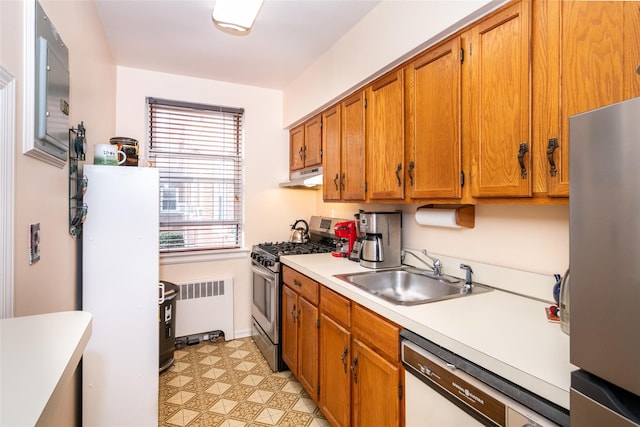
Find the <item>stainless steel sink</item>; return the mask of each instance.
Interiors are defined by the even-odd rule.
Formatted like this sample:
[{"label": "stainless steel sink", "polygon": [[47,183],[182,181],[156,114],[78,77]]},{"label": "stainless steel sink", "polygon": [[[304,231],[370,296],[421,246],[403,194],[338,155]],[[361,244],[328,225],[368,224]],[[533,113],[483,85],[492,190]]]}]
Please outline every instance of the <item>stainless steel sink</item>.
[{"label": "stainless steel sink", "polygon": [[415,305],[472,295],[491,291],[492,289],[480,284],[473,284],[470,290],[456,278],[445,276],[436,276],[432,273],[410,268],[398,268],[387,270],[335,275],[335,276],[372,294],[398,305]]}]

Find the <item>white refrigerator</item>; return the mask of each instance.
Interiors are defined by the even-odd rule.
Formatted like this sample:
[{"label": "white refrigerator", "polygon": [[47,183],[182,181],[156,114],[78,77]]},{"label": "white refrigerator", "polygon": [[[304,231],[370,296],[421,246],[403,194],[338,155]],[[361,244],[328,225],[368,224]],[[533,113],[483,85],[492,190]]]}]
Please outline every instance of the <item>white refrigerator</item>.
[{"label": "white refrigerator", "polygon": [[117,166],[86,165],[83,172],[87,179],[87,188],[84,199],[88,209],[82,235],[83,253],[83,309],[93,314],[93,334],[84,352],[82,364],[83,400],[82,425],[96,427],[105,426],[157,426],[159,349],[158,325],[159,239],[159,174],[157,169]]}]

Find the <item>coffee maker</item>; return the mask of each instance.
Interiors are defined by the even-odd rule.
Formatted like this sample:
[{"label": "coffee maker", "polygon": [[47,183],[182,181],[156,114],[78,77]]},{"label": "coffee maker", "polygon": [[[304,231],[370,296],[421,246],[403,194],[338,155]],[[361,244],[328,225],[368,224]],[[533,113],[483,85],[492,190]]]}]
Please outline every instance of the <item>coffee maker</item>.
[{"label": "coffee maker", "polygon": [[333,256],[338,257],[348,257],[352,250],[356,237],[356,226],[354,221],[343,221],[335,224],[334,229],[335,234],[338,239],[336,245],[336,249],[332,253]]},{"label": "coffee maker", "polygon": [[401,215],[401,211],[396,211],[392,212],[360,212],[360,231],[364,234],[360,256],[360,264],[364,267],[375,269],[397,267],[401,266],[401,236],[402,230]]}]

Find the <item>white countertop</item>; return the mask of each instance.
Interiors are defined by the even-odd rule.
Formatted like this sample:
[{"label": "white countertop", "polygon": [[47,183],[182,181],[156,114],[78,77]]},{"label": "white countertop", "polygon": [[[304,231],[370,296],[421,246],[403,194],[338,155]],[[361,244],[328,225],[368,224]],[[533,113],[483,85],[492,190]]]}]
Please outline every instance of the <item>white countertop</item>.
[{"label": "white countertop", "polygon": [[334,257],[329,254],[282,256],[280,261],[333,290],[374,311],[407,329],[499,375],[564,408],[569,409],[570,372],[576,368],[569,363],[569,336],[562,332],[558,323],[548,322],[544,309],[551,304],[499,290],[471,296],[413,306],[400,306],[385,301],[333,276],[337,274],[371,271],[347,259]]},{"label": "white countertop", "polygon": [[62,312],[12,318],[0,320],[0,425],[9,427],[18,426],[35,426],[40,418],[47,404],[59,385],[64,384],[74,373],[91,334],[92,317],[90,313],[81,311]]}]

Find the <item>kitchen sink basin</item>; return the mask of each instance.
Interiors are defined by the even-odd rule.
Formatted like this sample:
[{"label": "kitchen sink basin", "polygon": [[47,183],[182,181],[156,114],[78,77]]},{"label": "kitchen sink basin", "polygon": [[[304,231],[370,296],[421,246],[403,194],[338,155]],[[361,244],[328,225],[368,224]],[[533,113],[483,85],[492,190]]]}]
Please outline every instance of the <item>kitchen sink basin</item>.
[{"label": "kitchen sink basin", "polygon": [[491,288],[478,284],[473,284],[470,290],[464,284],[455,278],[447,276],[437,276],[432,273],[410,268],[399,268],[387,270],[335,275],[335,276],[372,294],[398,305],[415,305],[472,295],[491,291]]}]

